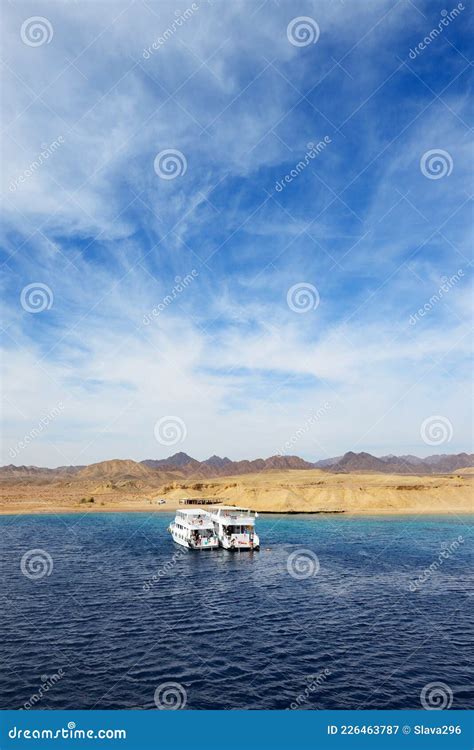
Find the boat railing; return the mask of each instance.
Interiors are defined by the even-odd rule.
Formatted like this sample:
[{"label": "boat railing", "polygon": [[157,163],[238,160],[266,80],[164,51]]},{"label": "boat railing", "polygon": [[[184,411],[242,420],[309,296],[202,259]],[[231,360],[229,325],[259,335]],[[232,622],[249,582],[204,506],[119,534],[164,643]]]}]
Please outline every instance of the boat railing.
[{"label": "boat railing", "polygon": [[178,515],[179,520],[180,520],[191,525],[200,527],[211,522],[208,518],[200,517],[190,517],[186,515]]},{"label": "boat railing", "polygon": [[255,521],[254,516],[240,515],[220,515],[215,518],[221,523],[231,523],[237,525],[253,525]]}]

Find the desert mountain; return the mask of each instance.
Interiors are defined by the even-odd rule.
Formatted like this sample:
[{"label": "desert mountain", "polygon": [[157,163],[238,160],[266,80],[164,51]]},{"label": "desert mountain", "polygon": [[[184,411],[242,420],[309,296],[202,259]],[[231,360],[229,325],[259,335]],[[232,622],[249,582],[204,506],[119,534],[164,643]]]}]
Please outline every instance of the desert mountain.
[{"label": "desert mountain", "polygon": [[138,478],[143,479],[148,479],[153,477],[153,472],[145,466],[132,460],[124,460],[116,459],[92,464],[81,469],[77,474],[77,478],[83,480],[97,480],[134,479]]},{"label": "desert mountain", "polygon": [[62,477],[72,476],[78,473],[84,466],[61,466],[53,469],[49,468],[21,465],[22,466],[9,465],[0,467],[0,478],[5,479],[24,481],[28,481],[43,480],[47,481]]},{"label": "desert mountain", "polygon": [[323,470],[340,473],[363,472],[399,473],[403,474],[418,473],[423,474],[450,473],[460,469],[474,466],[474,455],[465,453],[433,455],[423,459],[412,455],[396,456],[390,455],[379,458],[364,452],[358,453],[348,452],[343,456],[316,462],[313,467]]},{"label": "desert mountain", "polygon": [[222,458],[216,455],[213,455],[208,459],[203,462],[211,468],[220,469],[232,463],[230,459],[226,457]]},{"label": "desert mountain", "polygon": [[464,452],[456,455],[445,454],[441,455],[435,455],[427,457],[424,461],[425,466],[429,465],[435,467],[435,472],[444,472],[448,473],[461,468],[471,468],[474,464],[474,454],[468,454]]},{"label": "desert mountain", "polygon": [[391,455],[377,457],[365,452],[356,453],[351,451],[344,455],[311,463],[296,456],[274,456],[264,459],[233,461],[226,457],[212,456],[207,460],[199,461],[181,451],[166,459],[149,459],[139,462],[131,460],[114,459],[85,466],[64,466],[53,469],[30,466],[15,466],[11,464],[0,468],[0,480],[4,482],[26,482],[41,483],[53,481],[87,481],[110,482],[137,480],[152,485],[164,481],[190,478],[201,479],[274,471],[319,469],[327,472],[338,473],[432,474],[450,473],[474,467],[474,455],[465,453],[433,455],[423,459],[412,455],[397,456]]},{"label": "desert mountain", "polygon": [[362,471],[366,472],[381,471],[387,470],[385,462],[368,453],[363,452],[357,453],[350,451],[340,458],[334,464],[324,467],[327,470],[339,472],[347,472]]},{"label": "desert mountain", "polygon": [[173,470],[192,469],[196,469],[202,464],[207,462],[200,462],[183,452],[179,452],[166,459],[161,459],[157,460],[153,459],[147,459],[140,462],[140,464],[152,469],[169,469]]},{"label": "desert mountain", "polygon": [[183,453],[178,453],[166,459],[162,460],[147,459],[141,463],[150,468],[171,471],[177,470],[186,475],[192,474],[197,477],[207,477],[244,474],[279,469],[309,469],[314,468],[312,464],[296,456],[274,456],[264,459],[233,461],[215,455],[204,461],[200,462]]}]

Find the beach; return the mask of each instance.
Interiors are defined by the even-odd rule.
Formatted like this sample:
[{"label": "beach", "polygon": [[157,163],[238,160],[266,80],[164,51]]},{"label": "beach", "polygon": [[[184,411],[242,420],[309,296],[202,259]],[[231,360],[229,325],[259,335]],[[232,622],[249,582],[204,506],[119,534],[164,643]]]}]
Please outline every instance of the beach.
[{"label": "beach", "polygon": [[366,473],[337,474],[316,470],[273,471],[198,480],[191,478],[170,481],[141,479],[123,477],[80,479],[70,478],[54,481],[25,479],[19,480],[4,479],[0,485],[0,514],[21,514],[111,512],[159,512],[175,510],[184,498],[207,499],[247,507],[260,512],[285,513],[340,513],[354,515],[381,515],[457,513],[464,514],[473,512],[473,496],[474,475],[472,469],[464,469],[452,474],[434,475],[409,475]]}]

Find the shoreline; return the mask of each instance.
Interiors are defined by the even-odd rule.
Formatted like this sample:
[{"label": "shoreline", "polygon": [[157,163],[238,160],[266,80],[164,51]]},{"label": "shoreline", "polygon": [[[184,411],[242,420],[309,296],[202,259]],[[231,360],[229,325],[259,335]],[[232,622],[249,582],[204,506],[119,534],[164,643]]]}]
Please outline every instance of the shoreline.
[{"label": "shoreline", "polygon": [[184,478],[165,483],[161,481],[151,484],[147,481],[122,477],[81,481],[58,481],[54,482],[10,481],[0,483],[0,515],[86,514],[107,512],[124,513],[142,512],[151,513],[174,512],[179,508],[187,507],[182,500],[194,500],[199,504],[205,501],[245,507],[262,514],[299,515],[361,516],[374,515],[390,516],[411,515],[417,516],[450,514],[469,515],[474,512],[474,473],[461,473],[442,475],[408,475],[365,473],[344,475],[313,470],[286,470],[201,479]]},{"label": "shoreline", "polygon": [[[450,517],[454,515],[460,517],[474,517],[474,510],[439,510],[409,511],[405,510],[393,511],[387,511],[379,509],[370,510],[348,511],[344,510],[336,511],[312,510],[290,511],[256,510],[259,516],[277,515],[282,516],[337,516],[343,519],[350,519],[356,517],[377,517],[384,518],[389,517],[393,518],[406,517]],[[143,514],[150,515],[167,513],[172,515],[176,512],[176,508],[144,508],[96,508],[86,511],[74,508],[63,509],[11,510],[0,508],[0,517],[43,516],[56,516],[63,515],[80,516],[116,514],[124,515]],[[191,506],[178,506],[182,507],[193,507]]]}]

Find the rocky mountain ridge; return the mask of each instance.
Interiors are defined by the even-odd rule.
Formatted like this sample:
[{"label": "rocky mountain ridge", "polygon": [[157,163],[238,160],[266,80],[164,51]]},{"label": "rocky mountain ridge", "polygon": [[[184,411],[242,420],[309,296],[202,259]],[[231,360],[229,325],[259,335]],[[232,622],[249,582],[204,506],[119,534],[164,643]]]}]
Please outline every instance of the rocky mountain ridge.
[{"label": "rocky mountain ridge", "polygon": [[465,453],[433,455],[423,458],[411,455],[396,456],[392,455],[377,457],[365,452],[357,453],[350,451],[341,456],[309,463],[297,456],[284,456],[278,455],[263,459],[233,461],[226,457],[213,456],[203,461],[196,460],[182,451],[164,459],[148,459],[138,462],[132,460],[114,459],[84,466],[62,466],[55,469],[31,466],[16,466],[12,464],[0,468],[0,480],[13,482],[18,481],[109,481],[138,479],[152,484],[156,481],[170,480],[190,477],[198,479],[222,476],[230,476],[275,471],[319,469],[320,471],[334,473],[439,474],[450,473],[474,466],[474,455]]}]

